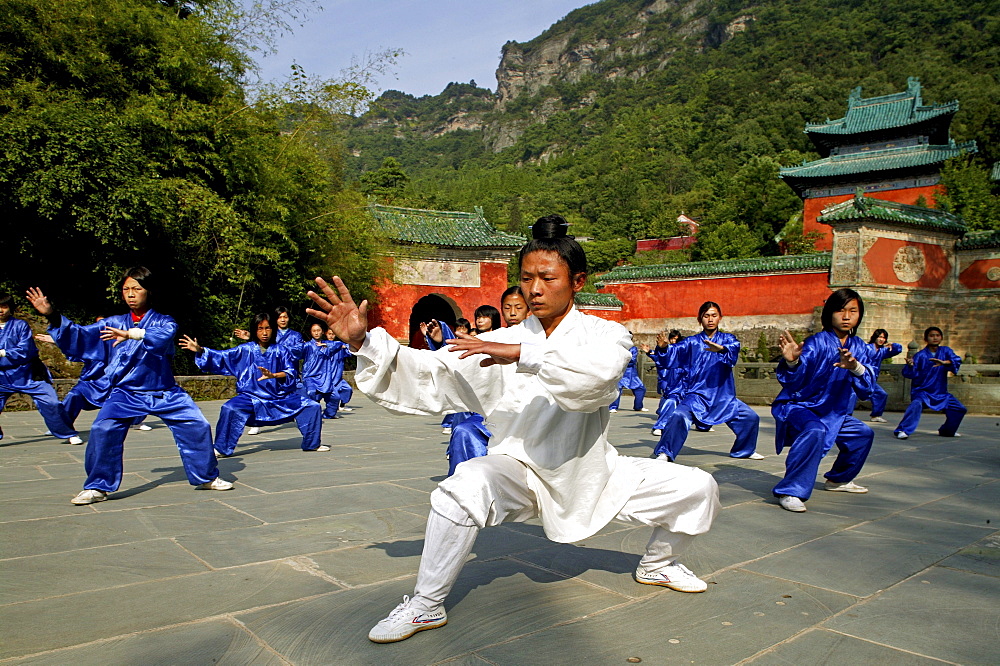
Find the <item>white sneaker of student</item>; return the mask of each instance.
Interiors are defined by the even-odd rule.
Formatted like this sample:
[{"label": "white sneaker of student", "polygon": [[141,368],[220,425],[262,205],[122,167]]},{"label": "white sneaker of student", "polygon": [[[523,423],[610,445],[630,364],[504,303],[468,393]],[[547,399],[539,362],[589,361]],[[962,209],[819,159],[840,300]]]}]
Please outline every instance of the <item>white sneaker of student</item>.
[{"label": "white sneaker of student", "polygon": [[78,436],[75,435],[68,439],[67,442],[72,445],[81,445],[84,443],[82,439]]},{"label": "white sneaker of student", "polygon": [[662,430],[660,429],[653,429],[652,431],[652,435],[657,437],[662,435]]},{"label": "white sneaker of student", "polygon": [[130,426],[130,428],[134,430],[145,431],[151,431],[152,429],[150,426],[143,423],[144,424],[139,424]]},{"label": "white sneaker of student", "polygon": [[669,462],[672,462],[668,454],[662,452],[656,456],[655,459],[657,460],[661,460]]},{"label": "white sneaker of student", "polygon": [[609,408],[609,413],[617,413],[618,410],[613,408],[611,408],[610,410]]},{"label": "white sneaker of student", "polygon": [[643,412],[647,412],[651,411],[647,408],[644,407],[634,411]]},{"label": "white sneaker of student", "polygon": [[234,485],[230,482],[224,480],[220,477],[217,477],[210,482],[206,482],[195,487],[198,489],[212,490],[223,491],[233,489]]},{"label": "white sneaker of student", "polygon": [[70,502],[76,505],[85,505],[106,500],[108,497],[108,493],[93,489],[85,489],[73,498]]},{"label": "white sneaker of student", "polygon": [[311,449],[306,451],[326,452],[331,450],[330,446],[325,445],[321,445],[315,449]]},{"label": "white sneaker of student", "polygon": [[663,586],[677,591],[691,593],[699,593],[707,590],[707,583],[699,578],[683,565],[675,562],[655,572],[647,572],[638,567],[634,574],[635,580],[642,584]]},{"label": "white sneaker of student", "polygon": [[886,423],[887,421],[883,417],[879,416],[874,416],[870,418],[870,422],[875,423]]},{"label": "white sneaker of student", "polygon": [[339,408],[339,411],[346,412],[351,413],[349,412],[353,412],[353,408],[343,406]]},{"label": "white sneaker of student", "polygon": [[420,631],[436,628],[445,625],[447,621],[447,616],[443,606],[430,611],[415,607],[410,597],[404,596],[402,601],[387,617],[376,624],[369,633],[368,637],[372,642],[381,643],[389,643],[403,640]]},{"label": "white sneaker of student", "polygon": [[443,428],[442,429],[442,434],[448,435],[452,434],[452,428],[450,427],[445,427]]},{"label": "white sneaker of student", "polygon": [[824,489],[828,491],[846,492],[853,493],[868,493],[868,488],[860,486],[851,481],[842,483],[826,480],[824,484]]},{"label": "white sneaker of student", "polygon": [[908,434],[900,431],[901,432],[894,432],[894,436],[896,439],[903,440],[908,439]]},{"label": "white sneaker of student", "polygon": [[259,427],[250,427],[247,432],[247,435],[256,435],[260,433],[261,428]]},{"label": "white sneaker of student", "polygon": [[762,460],[766,457],[762,455],[755,451],[751,455],[747,457],[747,459],[752,460]]},{"label": "white sneaker of student", "polygon": [[800,498],[787,495],[781,495],[779,498],[779,504],[784,509],[791,512],[803,512],[807,511],[806,507]]}]

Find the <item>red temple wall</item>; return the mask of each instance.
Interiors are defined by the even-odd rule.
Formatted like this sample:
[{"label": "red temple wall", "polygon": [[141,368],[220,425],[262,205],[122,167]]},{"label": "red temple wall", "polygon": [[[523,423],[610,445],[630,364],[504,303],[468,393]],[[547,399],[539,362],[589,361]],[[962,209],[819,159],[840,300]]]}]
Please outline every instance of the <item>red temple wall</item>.
[{"label": "red temple wall", "polygon": [[[821,224],[816,221],[821,212],[827,207],[854,198],[854,193],[834,196],[804,199],[803,216],[803,232],[817,231],[824,236],[816,244],[817,249],[821,251],[828,251],[832,249],[833,239],[831,228],[827,225]],[[905,204],[914,205],[922,195],[929,206],[935,206],[937,194],[943,193],[944,189],[941,185],[930,186],[864,193],[869,197]]]},{"label": "red temple wall", "polygon": [[816,306],[821,306],[830,293],[828,272],[769,275],[708,279],[693,279],[642,283],[610,284],[600,290],[604,293],[613,293],[624,303],[616,321],[652,318],[694,317],[700,305],[707,301],[715,301],[721,306],[725,316],[735,316],[785,314],[811,314]]},{"label": "red temple wall", "polygon": [[[893,285],[935,289],[940,288],[952,270],[952,266],[943,247],[939,245],[885,238],[879,238],[866,254],[863,259],[875,282],[882,285]],[[924,272],[916,282],[904,282],[898,278],[893,268],[894,259],[899,249],[907,246],[917,248],[922,253],[925,264]]]},{"label": "red temple wall", "polygon": [[960,284],[968,289],[995,289],[1000,288],[1000,284],[996,281],[989,278],[987,274],[991,268],[995,268],[1000,271],[1000,258],[988,258],[974,261],[960,274],[959,279]]},{"label": "red temple wall", "polygon": [[399,340],[409,340],[409,319],[414,305],[423,297],[432,294],[440,295],[452,300],[460,308],[462,316],[471,320],[475,311],[480,305],[489,304],[500,309],[500,296],[507,287],[507,264],[484,262],[480,264],[480,287],[464,287],[399,284],[388,282],[375,288],[380,301],[373,306],[369,314],[370,327],[381,326],[393,337]]}]

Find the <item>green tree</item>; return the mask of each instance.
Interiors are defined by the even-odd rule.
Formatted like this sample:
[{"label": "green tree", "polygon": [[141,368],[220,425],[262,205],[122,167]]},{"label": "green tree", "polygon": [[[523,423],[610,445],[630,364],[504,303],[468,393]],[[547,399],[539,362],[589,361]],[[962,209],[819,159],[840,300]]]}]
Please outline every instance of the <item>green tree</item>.
[{"label": "green tree", "polygon": [[710,228],[703,227],[699,230],[696,243],[692,246],[693,256],[696,260],[717,260],[746,258],[759,256],[760,243],[756,235],[744,224],[732,221],[728,221]]},{"label": "green tree", "polygon": [[[216,3],[126,0],[102,4],[99,12],[85,0],[4,0],[0,5],[0,34],[4,42],[0,79],[0,205],[5,211],[0,227],[4,243],[4,273],[15,276],[13,288],[42,285],[64,311],[79,316],[105,313],[120,307],[116,286],[124,267],[145,263],[168,279],[173,288],[161,297],[160,307],[178,318],[185,329],[209,344],[223,344],[234,324],[241,324],[254,311],[281,303],[300,306],[309,278],[334,272],[350,276],[361,292],[369,292],[377,274],[377,239],[365,231],[361,197],[344,189],[334,164],[306,132],[288,131],[292,97],[248,100],[240,84],[249,60],[207,12]],[[367,91],[344,83],[339,94],[363,98]]]},{"label": "green tree", "polygon": [[950,159],[942,173],[942,183],[945,187],[945,193],[937,198],[939,206],[962,217],[970,230],[1000,230],[1000,196],[994,193],[995,186],[990,177],[990,171],[978,159],[966,157]]},{"label": "green tree", "polygon": [[407,174],[402,169],[398,160],[392,157],[386,157],[379,169],[363,174],[360,179],[362,195],[375,197],[380,203],[391,204],[403,198],[409,181]]}]

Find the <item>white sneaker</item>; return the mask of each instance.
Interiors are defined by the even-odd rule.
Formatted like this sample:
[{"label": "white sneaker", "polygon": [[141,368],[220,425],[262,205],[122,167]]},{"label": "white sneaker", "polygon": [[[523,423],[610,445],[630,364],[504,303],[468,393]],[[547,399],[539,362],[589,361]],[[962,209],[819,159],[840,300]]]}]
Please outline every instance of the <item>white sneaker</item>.
[{"label": "white sneaker", "polygon": [[870,422],[875,423],[886,423],[887,421],[883,417],[879,416],[874,416],[870,418]]},{"label": "white sneaker", "polygon": [[67,440],[68,443],[72,445],[81,445],[85,442],[78,436],[73,436]]},{"label": "white sneaker", "polygon": [[662,432],[664,432],[660,429],[653,429],[652,431],[652,435],[657,437],[662,436]]},{"label": "white sneaker", "polygon": [[707,583],[699,578],[683,565],[675,562],[655,572],[646,572],[638,568],[634,574],[634,579],[641,584],[664,586],[677,591],[691,593],[699,593],[707,590]]},{"label": "white sneaker", "polygon": [[449,435],[453,434],[452,433],[452,428],[450,427],[446,427],[442,429],[442,434]]},{"label": "white sneaker", "polygon": [[755,451],[751,455],[747,457],[747,459],[752,460],[762,460],[766,457],[762,455]]},{"label": "white sneaker", "polygon": [[894,432],[894,436],[896,439],[903,440],[908,439],[908,434],[904,432]]},{"label": "white sneaker", "polygon": [[224,491],[233,489],[234,484],[224,480],[220,477],[217,477],[210,482],[204,483],[195,487],[198,489]]},{"label": "white sneaker", "polygon": [[339,408],[339,411],[345,412],[349,412],[347,413],[353,412],[353,408],[343,406]]},{"label": "white sneaker", "polygon": [[93,489],[85,489],[72,499],[71,502],[76,505],[85,505],[106,500],[108,497],[108,493]]},{"label": "white sneaker", "polygon": [[783,509],[792,512],[803,512],[807,511],[806,506],[800,498],[787,495],[781,495],[779,498],[779,503]]},{"label": "white sneaker", "polygon": [[647,408],[643,408],[634,411],[643,412],[647,412],[651,411]]},{"label": "white sneaker", "polygon": [[256,435],[260,433],[261,428],[259,427],[250,427],[247,432],[247,435]]},{"label": "white sneaker", "polygon": [[306,451],[326,452],[331,450],[330,446],[325,445],[321,445],[315,449],[308,450]]},{"label": "white sneaker", "polygon": [[616,409],[609,409],[609,413],[617,413],[618,410]]},{"label": "white sneaker", "polygon": [[143,423],[144,424],[139,424],[130,426],[130,428],[134,430],[145,431],[151,431],[152,429],[151,427]]},{"label": "white sneaker", "polygon": [[661,460],[669,462],[672,462],[668,455],[665,453],[659,453],[655,458],[655,460]]},{"label": "white sneaker", "polygon": [[868,488],[860,486],[851,481],[843,483],[833,482],[826,480],[824,484],[824,489],[828,491],[845,492],[862,494],[868,492]]},{"label": "white sneaker", "polygon": [[404,595],[403,600],[389,615],[374,626],[369,633],[368,637],[372,642],[381,643],[389,643],[403,640],[420,631],[436,628],[445,625],[447,621],[447,616],[443,606],[433,611],[426,611],[412,606],[410,597]]}]

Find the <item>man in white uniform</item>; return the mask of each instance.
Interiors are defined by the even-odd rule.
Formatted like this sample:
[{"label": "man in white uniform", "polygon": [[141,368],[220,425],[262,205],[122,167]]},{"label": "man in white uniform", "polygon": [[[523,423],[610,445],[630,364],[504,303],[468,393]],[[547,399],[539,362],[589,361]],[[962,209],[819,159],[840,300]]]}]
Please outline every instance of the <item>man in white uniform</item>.
[{"label": "man in white uniform", "polygon": [[560,216],[547,216],[532,226],[533,239],[520,250],[520,288],[532,314],[522,324],[474,337],[461,335],[436,352],[403,347],[380,328],[367,332],[367,301],[357,307],[343,281],[334,276],[332,286],[317,278],[323,296],[309,292],[317,307],[308,313],[325,320],[340,339],[347,340],[358,358],[357,388],[386,408],[397,413],[431,415],[455,410],[483,413],[492,435],[488,455],[465,462],[433,492],[415,592],[370,631],[369,639],[381,643],[400,641],[419,631],[439,627],[448,622],[443,604],[473,546],[479,528],[539,516],[549,539],[569,543],[590,537],[614,519],[653,526],[653,533],[634,576],[637,582],[668,587],[683,592],[703,592],[708,585],[675,560],[695,535],[707,532],[719,508],[717,484],[707,472],[664,461],[619,456],[606,438],[610,419],[607,406],[615,399],[619,380],[630,358],[631,336],[622,325],[578,312],[572,298],[586,283],[586,258],[578,243],[566,236],[567,223]]}]

